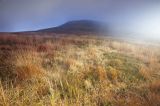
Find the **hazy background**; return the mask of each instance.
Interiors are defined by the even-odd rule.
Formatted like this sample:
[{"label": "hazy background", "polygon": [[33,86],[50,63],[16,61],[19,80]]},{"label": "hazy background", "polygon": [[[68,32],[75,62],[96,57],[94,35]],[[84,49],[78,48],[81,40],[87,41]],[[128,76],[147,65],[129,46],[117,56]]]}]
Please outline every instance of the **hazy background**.
[{"label": "hazy background", "polygon": [[108,24],[114,33],[121,34],[128,34],[148,37],[155,38],[160,38],[160,1],[158,0],[0,0],[0,32],[5,32],[28,31],[41,29],[45,28],[54,27],[62,24],[68,21],[75,20],[83,20],[81,19],[96,20],[101,21]]}]

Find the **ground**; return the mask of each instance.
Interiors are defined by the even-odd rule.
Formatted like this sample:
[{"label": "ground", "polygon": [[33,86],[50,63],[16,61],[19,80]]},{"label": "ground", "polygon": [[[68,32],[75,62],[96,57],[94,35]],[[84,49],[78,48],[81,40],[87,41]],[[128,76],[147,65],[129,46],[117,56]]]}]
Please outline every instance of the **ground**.
[{"label": "ground", "polygon": [[58,35],[50,36],[46,34],[44,36],[34,35],[11,35],[0,35],[0,79],[1,77],[0,86],[0,106],[160,106],[160,45],[152,45],[149,43],[142,43],[119,39],[99,36],[81,36],[69,35],[71,36]]}]

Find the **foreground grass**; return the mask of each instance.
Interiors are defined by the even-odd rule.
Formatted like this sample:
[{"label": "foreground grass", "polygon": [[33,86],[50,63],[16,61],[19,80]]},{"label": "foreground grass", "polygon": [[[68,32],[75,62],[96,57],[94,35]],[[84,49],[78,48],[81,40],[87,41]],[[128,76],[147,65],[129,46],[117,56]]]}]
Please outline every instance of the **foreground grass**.
[{"label": "foreground grass", "polygon": [[27,36],[19,37],[14,36],[6,37],[5,36],[1,38],[0,65],[0,75],[1,79],[0,86],[0,105],[5,106],[56,106],[62,105],[67,106],[82,106],[80,105],[89,106],[160,106],[160,54],[159,56],[160,48],[142,44],[132,43],[124,41],[84,36],[80,37],[73,36],[65,37],[47,37],[33,36],[25,37]]}]

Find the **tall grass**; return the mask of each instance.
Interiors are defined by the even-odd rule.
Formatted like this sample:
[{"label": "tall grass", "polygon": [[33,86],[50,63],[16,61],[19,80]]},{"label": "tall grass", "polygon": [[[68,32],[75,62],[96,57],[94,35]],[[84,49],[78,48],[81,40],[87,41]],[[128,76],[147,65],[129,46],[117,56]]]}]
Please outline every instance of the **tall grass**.
[{"label": "tall grass", "polygon": [[60,37],[40,36],[26,36],[22,37],[12,36],[5,36],[0,38],[1,41],[4,41],[0,45],[6,47],[7,44],[11,49],[1,49],[0,54],[0,75],[1,79],[0,84],[0,105],[5,106],[68,106],[142,106],[160,106],[160,71],[160,62],[159,48],[157,47],[152,48],[146,45],[110,39],[98,39],[95,37],[58,36]]}]

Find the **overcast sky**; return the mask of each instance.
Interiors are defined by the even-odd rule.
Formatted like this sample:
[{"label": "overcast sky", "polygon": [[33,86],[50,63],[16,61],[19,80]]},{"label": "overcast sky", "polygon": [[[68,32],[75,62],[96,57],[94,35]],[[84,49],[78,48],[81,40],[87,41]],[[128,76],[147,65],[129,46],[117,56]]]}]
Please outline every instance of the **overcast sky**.
[{"label": "overcast sky", "polygon": [[134,33],[149,34],[156,35],[154,36],[160,35],[160,1],[158,0],[0,0],[0,32],[9,31],[18,31],[35,30],[40,29],[57,26],[62,24],[68,21],[86,19],[102,21],[108,23],[111,27],[112,25],[113,30],[120,31],[129,31]]}]

